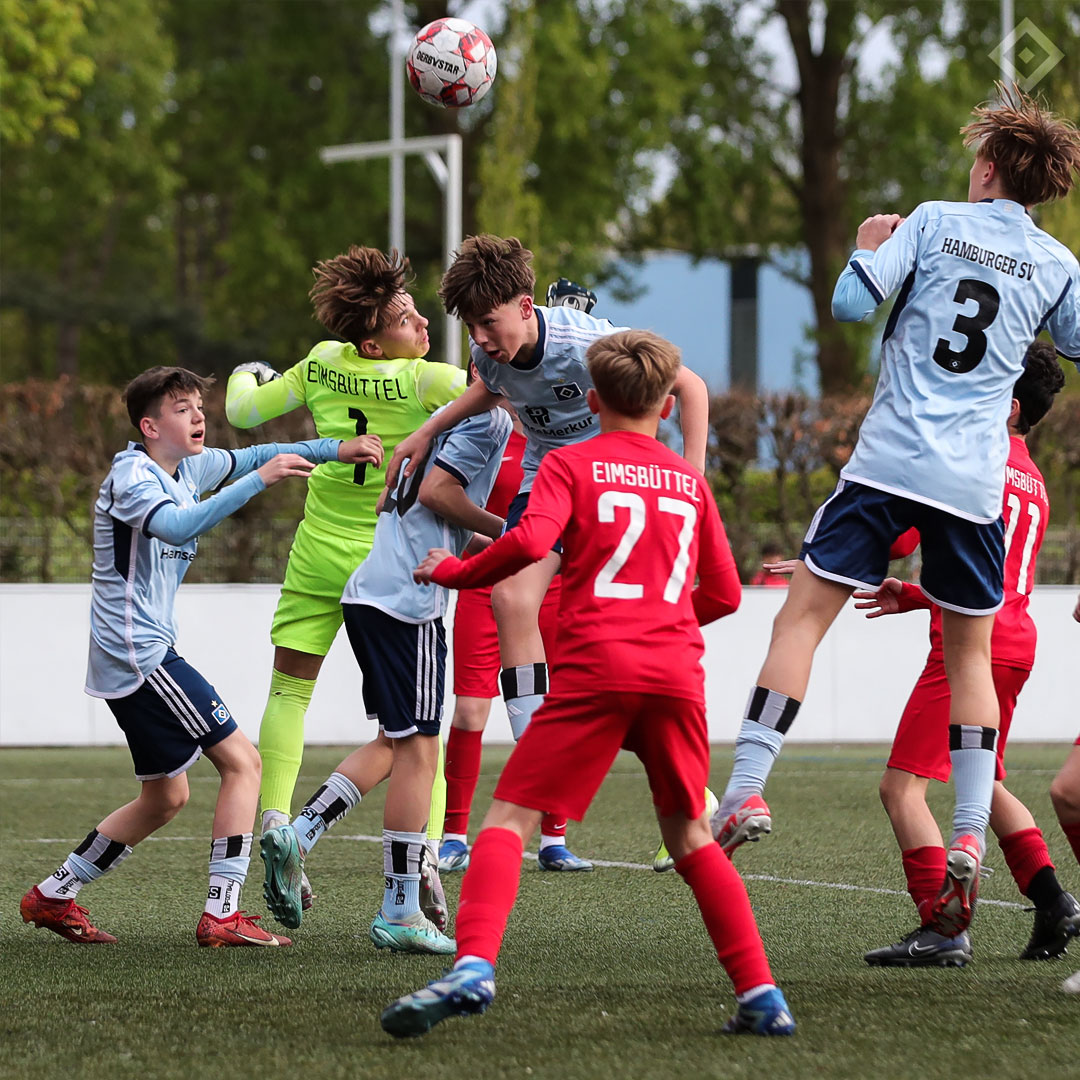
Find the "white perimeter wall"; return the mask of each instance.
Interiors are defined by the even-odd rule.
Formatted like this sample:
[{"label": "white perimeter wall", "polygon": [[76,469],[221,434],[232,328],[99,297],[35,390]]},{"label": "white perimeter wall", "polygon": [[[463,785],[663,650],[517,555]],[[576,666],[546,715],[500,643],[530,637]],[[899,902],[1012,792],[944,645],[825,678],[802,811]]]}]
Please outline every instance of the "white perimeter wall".
[{"label": "white perimeter wall", "polygon": [[[89,585],[0,585],[0,745],[123,744],[121,734],[105,704],[83,694],[89,623]],[[793,740],[826,742],[891,740],[901,709],[926,657],[928,615],[917,613],[867,621],[849,606],[820,648],[806,702],[790,735]],[[277,585],[184,585],[177,598],[180,637],[177,650],[210,680],[247,734],[255,741],[268,688],[273,651],[267,636],[278,593]],[[1075,740],[1080,727],[1076,673],[1080,665],[1080,627],[1070,617],[1078,595],[1075,587],[1037,587],[1030,606],[1040,634],[1037,664],[1018,704],[1012,739],[1036,741]],[[782,589],[746,588],[738,613],[705,628],[708,714],[711,741],[732,742],[768,642],[771,621],[785,594]],[[376,733],[364,716],[358,671],[343,630],[324,665],[307,718],[308,743],[360,744]],[[501,700],[495,701],[486,739],[508,743],[512,737]],[[446,720],[453,714],[452,673],[448,670]]]}]

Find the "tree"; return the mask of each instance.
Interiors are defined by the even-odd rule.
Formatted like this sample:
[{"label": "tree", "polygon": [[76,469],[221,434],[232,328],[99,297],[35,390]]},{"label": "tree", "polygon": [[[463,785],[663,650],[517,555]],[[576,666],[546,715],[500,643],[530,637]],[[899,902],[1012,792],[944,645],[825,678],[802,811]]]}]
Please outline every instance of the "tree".
[{"label": "tree", "polygon": [[0,114],[0,138],[9,146],[26,146],[42,134],[56,134],[71,138],[78,134],[77,126],[67,110],[70,103],[77,100],[94,75],[94,61],[86,51],[86,17],[94,7],[93,0],[0,0],[0,97],[4,101]]},{"label": "tree", "polygon": [[128,335],[116,333],[115,327],[138,323],[153,302],[156,271],[168,246],[158,218],[174,180],[168,148],[158,138],[168,98],[167,81],[173,59],[170,41],[162,34],[158,0],[112,0],[87,10],[83,47],[92,59],[93,78],[62,118],[79,137],[53,135],[9,148],[3,163],[4,197],[0,212],[3,241],[3,288],[5,305],[22,311],[26,342],[22,358],[30,374],[73,374],[79,371],[89,329],[104,370],[115,373],[120,359],[133,353]]},{"label": "tree", "polygon": [[[643,220],[636,243],[680,247],[697,256],[720,256],[745,245],[764,251],[804,246],[809,258],[808,284],[816,313],[817,358],[822,392],[839,392],[856,385],[866,366],[866,330],[836,325],[829,310],[833,284],[850,251],[857,223],[870,213],[890,209],[906,212],[927,198],[964,198],[969,157],[957,134],[974,104],[992,94],[997,65],[991,54],[1002,32],[978,0],[949,5],[885,0],[776,0],[750,5],[731,0],[700,5],[702,48],[695,55],[696,75],[672,132],[671,147],[678,173],[668,193]],[[1076,34],[1077,5],[1038,0],[1018,0],[1016,21],[1030,17],[1051,40],[1066,41]],[[764,44],[777,29],[792,58],[794,77],[789,86],[778,80],[777,52]],[[1047,95],[1075,80],[1075,57],[1068,56],[1044,80]],[[877,50],[867,48],[870,35],[877,35]]]}]

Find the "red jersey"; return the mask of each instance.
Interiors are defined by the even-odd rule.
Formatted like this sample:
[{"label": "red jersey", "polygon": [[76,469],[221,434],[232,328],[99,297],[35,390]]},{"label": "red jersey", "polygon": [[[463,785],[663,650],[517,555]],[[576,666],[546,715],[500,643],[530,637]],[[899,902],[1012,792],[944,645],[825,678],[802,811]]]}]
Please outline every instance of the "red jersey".
[{"label": "red jersey", "polygon": [[[1034,585],[1036,561],[1049,519],[1049,501],[1042,474],[1032,461],[1023,437],[1012,436],[1006,471],[1003,512],[1005,527],[1004,604],[995,616],[991,642],[992,663],[1030,670],[1034,664],[1037,636],[1036,627],[1028,611],[1030,594]],[[905,585],[902,597],[903,608],[930,607],[932,612],[930,629],[931,659],[942,659],[941,610],[924,598],[917,586]]]},{"label": "red jersey", "polygon": [[464,562],[452,557],[443,561],[432,576],[435,583],[458,588],[490,584],[544,557],[559,536],[563,543],[559,649],[553,668],[553,684],[590,693],[606,688],[704,700],[702,624],[736,610],[742,594],[736,567],[712,494],[703,476],[652,436],[615,430],[581,443],[549,451],[540,466],[522,522],[480,554]]},{"label": "red jersey", "polygon": [[522,460],[526,444],[526,437],[515,430],[511,434],[503,454],[501,466],[485,507],[489,512],[505,519],[510,503],[517,494],[523,477]]},{"label": "red jersey", "polygon": [[[515,430],[511,434],[503,453],[501,466],[485,507],[487,511],[505,519],[511,502],[518,493],[523,476],[522,460],[526,445],[526,437]],[[556,575],[549,586],[544,602],[557,604],[561,585],[561,575]],[[491,586],[483,590],[490,598]]]}]

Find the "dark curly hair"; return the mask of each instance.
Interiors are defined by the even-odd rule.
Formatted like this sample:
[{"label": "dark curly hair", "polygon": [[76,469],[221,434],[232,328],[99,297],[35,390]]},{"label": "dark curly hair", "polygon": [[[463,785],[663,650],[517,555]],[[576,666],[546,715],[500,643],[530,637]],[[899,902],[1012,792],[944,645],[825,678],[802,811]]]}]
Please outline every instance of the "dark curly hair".
[{"label": "dark curly hair", "polygon": [[531,265],[533,253],[516,238],[503,238],[488,234],[469,236],[462,245],[449,269],[444,273],[438,293],[447,313],[467,321],[483,316],[524,294],[532,297],[535,289],[535,274]]},{"label": "dark curly hair", "polygon": [[1019,402],[1021,411],[1017,423],[1018,433],[1026,435],[1048,412],[1056,395],[1065,386],[1065,376],[1057,357],[1055,347],[1047,340],[1037,340],[1028,347],[1025,359],[1025,369],[1014,385],[1012,397]]}]

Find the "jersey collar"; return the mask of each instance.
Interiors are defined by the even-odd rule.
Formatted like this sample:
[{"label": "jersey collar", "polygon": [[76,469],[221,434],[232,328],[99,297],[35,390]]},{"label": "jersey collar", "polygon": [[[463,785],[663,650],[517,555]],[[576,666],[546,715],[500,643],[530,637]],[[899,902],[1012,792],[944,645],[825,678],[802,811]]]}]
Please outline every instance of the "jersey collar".
[{"label": "jersey collar", "polygon": [[521,363],[511,360],[510,366],[519,370],[533,370],[542,363],[546,340],[546,321],[539,306],[534,306],[534,310],[538,323],[538,337],[531,360],[526,363]]},{"label": "jersey collar", "polygon": [[977,201],[984,203],[992,203],[997,202],[1010,203],[1014,203],[1022,208],[1029,217],[1031,216],[1030,211],[1016,200],[1003,198],[986,197]]}]

